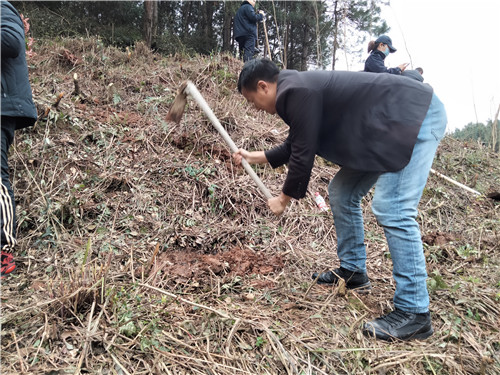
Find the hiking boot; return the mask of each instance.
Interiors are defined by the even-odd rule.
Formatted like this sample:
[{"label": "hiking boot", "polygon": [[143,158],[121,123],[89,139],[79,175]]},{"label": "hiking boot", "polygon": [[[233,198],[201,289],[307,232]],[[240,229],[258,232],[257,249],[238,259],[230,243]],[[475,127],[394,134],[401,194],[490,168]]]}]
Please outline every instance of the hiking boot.
[{"label": "hiking boot", "polygon": [[1,264],[0,275],[0,279],[2,279],[8,274],[14,271],[16,267],[13,258],[12,254],[2,251],[1,252]]},{"label": "hiking boot", "polygon": [[338,284],[339,277],[345,280],[346,288],[350,289],[354,289],[360,292],[367,293],[371,288],[371,284],[366,273],[360,272],[356,272],[350,271],[341,267],[330,271],[324,272],[320,274],[316,272],[312,274],[312,279],[315,280],[317,279],[317,284],[325,284],[334,285]]},{"label": "hiking boot", "polygon": [[406,312],[396,309],[388,314],[366,323],[363,326],[363,333],[367,336],[374,337],[378,339],[389,341],[402,340],[425,339],[433,334],[433,330],[431,322],[430,312],[417,314]]}]

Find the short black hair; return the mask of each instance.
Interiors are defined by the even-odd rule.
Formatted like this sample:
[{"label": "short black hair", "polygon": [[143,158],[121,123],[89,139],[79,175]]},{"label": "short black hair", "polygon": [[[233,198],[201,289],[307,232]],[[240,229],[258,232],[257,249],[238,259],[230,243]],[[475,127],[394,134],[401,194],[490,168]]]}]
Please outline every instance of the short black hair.
[{"label": "short black hair", "polygon": [[244,87],[247,90],[254,91],[256,90],[258,81],[261,80],[272,83],[277,82],[279,70],[275,63],[268,59],[253,59],[246,62],[239,76],[237,89],[240,93]]}]

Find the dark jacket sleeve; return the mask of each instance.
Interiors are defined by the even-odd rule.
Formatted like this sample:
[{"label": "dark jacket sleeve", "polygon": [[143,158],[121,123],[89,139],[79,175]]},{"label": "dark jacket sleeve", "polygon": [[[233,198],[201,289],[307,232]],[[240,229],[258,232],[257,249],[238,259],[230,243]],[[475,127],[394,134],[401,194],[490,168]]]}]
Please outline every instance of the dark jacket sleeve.
[{"label": "dark jacket sleeve", "polygon": [[287,123],[290,127],[289,136],[283,144],[268,151],[266,155],[272,167],[276,167],[288,162],[288,173],[282,189],[283,193],[293,198],[298,199],[303,198],[306,194],[309,181],[315,158],[322,118],[322,98],[320,93],[314,89],[306,88],[295,88],[282,96],[281,100],[285,100],[278,106],[281,108],[287,108],[287,113],[278,113]]},{"label": "dark jacket sleeve", "polygon": [[1,14],[1,54],[2,58],[16,58],[25,46],[24,33],[24,27],[20,18],[4,1],[2,1]]},{"label": "dark jacket sleeve", "polygon": [[281,166],[289,162],[291,151],[291,144],[288,137],[285,142],[269,150],[265,151],[265,155],[267,160],[273,169]]},{"label": "dark jacket sleeve", "polygon": [[393,68],[387,68],[384,63],[384,57],[383,53],[378,51],[373,51],[369,56],[365,62],[365,66],[364,71],[367,72],[380,73],[401,74],[401,70],[399,67]]},{"label": "dark jacket sleeve", "polygon": [[245,16],[248,21],[253,24],[255,24],[263,20],[263,18],[262,14],[258,13],[256,13],[254,9],[251,5],[246,7],[245,6],[244,12],[245,10]]},{"label": "dark jacket sleeve", "polygon": [[1,115],[17,118],[16,125],[16,129],[33,125],[37,117],[37,113],[36,108],[32,99],[32,93],[28,75],[28,69],[25,52],[24,27],[23,23],[18,12],[8,1],[1,0],[1,99],[0,103]]}]

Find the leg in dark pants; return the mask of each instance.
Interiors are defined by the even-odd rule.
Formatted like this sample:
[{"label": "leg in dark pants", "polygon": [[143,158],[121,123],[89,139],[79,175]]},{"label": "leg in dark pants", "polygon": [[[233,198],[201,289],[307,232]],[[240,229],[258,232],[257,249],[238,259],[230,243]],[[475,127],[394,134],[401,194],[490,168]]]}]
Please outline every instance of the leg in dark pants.
[{"label": "leg in dark pants", "polygon": [[240,56],[240,58],[243,50],[243,61],[245,62],[252,59],[254,57],[255,51],[255,41],[256,41],[255,37],[251,36],[247,36],[243,37],[238,37],[237,40],[239,44]]},{"label": "leg in dark pants", "polygon": [[16,127],[16,119],[11,117],[1,116],[1,174],[0,197],[0,220],[1,242],[1,247],[2,251],[11,252],[16,244],[16,233],[15,204],[14,195],[9,178],[8,153],[10,147],[14,139],[14,134]]}]

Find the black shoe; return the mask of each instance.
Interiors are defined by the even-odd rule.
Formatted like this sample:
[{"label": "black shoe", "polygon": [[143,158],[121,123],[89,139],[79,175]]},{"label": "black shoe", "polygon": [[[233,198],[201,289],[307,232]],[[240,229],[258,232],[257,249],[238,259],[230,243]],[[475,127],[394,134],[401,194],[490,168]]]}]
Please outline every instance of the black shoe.
[{"label": "black shoe", "polygon": [[417,314],[406,312],[397,309],[388,314],[366,323],[363,326],[363,333],[368,336],[387,341],[402,340],[424,339],[427,338],[433,334],[433,330],[431,322],[430,312]]},{"label": "black shoe", "polygon": [[312,279],[317,281],[318,284],[327,284],[334,285],[338,284],[339,277],[345,280],[346,286],[349,289],[355,289],[360,292],[368,292],[371,288],[371,284],[366,273],[349,271],[341,267],[330,271],[324,272],[320,274],[316,272],[312,274]]}]

